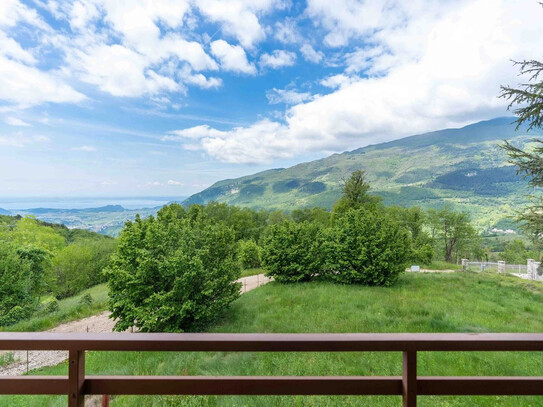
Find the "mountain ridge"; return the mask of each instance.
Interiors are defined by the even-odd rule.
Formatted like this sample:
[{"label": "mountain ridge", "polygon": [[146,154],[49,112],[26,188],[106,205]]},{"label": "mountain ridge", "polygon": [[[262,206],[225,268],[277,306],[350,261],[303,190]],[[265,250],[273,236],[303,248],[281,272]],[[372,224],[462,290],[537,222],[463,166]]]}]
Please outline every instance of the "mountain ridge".
[{"label": "mountain ridge", "polygon": [[234,179],[222,180],[185,200],[185,205],[215,201],[258,209],[285,210],[316,206],[329,207],[339,198],[342,180],[355,170],[365,170],[373,192],[381,196],[386,204],[396,204],[402,206],[440,207],[446,204],[458,210],[468,212],[480,228],[503,226],[511,227],[513,214],[526,202],[526,182],[516,175],[498,144],[508,139],[521,146],[525,146],[540,133],[532,132],[528,134],[525,127],[515,130],[514,117],[500,117],[471,124],[460,128],[439,130],[363,147],[354,150],[334,154],[321,159],[297,164],[289,168],[268,170]]}]

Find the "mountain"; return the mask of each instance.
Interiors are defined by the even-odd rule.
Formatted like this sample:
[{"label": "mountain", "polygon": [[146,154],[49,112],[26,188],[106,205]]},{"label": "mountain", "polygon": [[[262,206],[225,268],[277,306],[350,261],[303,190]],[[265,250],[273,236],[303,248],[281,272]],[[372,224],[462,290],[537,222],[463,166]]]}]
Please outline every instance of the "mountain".
[{"label": "mountain", "polygon": [[184,204],[202,203],[214,201],[255,208],[287,210],[317,206],[330,208],[340,195],[342,182],[352,171],[365,170],[371,186],[371,193],[381,196],[387,205],[413,206],[417,205],[427,208],[437,208],[447,204],[456,210],[468,212],[478,227],[483,229],[515,227],[512,218],[516,210],[526,203],[526,182],[516,175],[515,168],[508,163],[505,155],[498,145],[506,139],[512,141],[515,145],[524,146],[540,134],[532,130],[529,134],[524,127],[515,132],[514,118],[508,117],[480,122],[457,129],[447,129],[408,137],[385,143],[372,145],[287,168],[274,169],[235,179],[223,180],[185,200]]},{"label": "mountain", "polygon": [[2,208],[0,208],[0,215],[10,215],[11,213],[11,212]]}]

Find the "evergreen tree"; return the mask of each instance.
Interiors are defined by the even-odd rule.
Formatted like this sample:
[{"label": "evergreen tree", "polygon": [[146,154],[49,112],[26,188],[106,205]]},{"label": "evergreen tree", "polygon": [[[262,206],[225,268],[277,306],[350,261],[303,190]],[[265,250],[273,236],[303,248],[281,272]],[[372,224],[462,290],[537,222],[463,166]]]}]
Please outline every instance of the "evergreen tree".
[{"label": "evergreen tree", "polygon": [[[517,116],[517,128],[523,124],[528,124],[528,130],[537,129],[543,129],[543,63],[535,60],[516,62],[514,63],[520,66],[520,75],[528,75],[528,82],[520,85],[519,89],[506,86],[501,87],[502,92],[500,96],[509,100],[509,110],[515,105],[514,112]],[[543,186],[543,140],[537,138],[533,140],[535,146],[530,150],[519,148],[506,141],[501,147],[505,150],[509,157],[509,162],[517,166],[517,173],[522,174],[534,188]],[[518,219],[525,232],[539,245],[543,245],[543,198],[532,196],[530,205],[518,215]]]}]

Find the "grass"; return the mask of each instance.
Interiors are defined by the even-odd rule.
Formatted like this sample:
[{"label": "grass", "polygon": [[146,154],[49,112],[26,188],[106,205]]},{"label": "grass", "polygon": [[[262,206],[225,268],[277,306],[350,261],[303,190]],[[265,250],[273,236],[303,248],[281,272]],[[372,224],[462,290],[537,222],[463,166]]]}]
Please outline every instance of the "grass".
[{"label": "grass", "polygon": [[0,354],[0,367],[13,363],[15,360],[13,353],[9,352],[8,353]]},{"label": "grass", "polygon": [[242,270],[241,275],[241,277],[244,277],[256,275],[266,273],[266,270],[261,268],[253,268],[249,269],[246,269]]},{"label": "grass", "polygon": [[[272,283],[243,295],[209,331],[214,332],[543,332],[543,284],[526,281],[513,277],[482,273],[458,273],[441,274],[404,273],[393,288],[350,286],[319,282],[285,285]],[[88,374],[172,375],[401,375],[401,354],[397,353],[210,353],[181,353],[95,352],[88,355],[86,363]],[[419,354],[419,375],[543,375],[543,354],[527,352],[435,352]],[[396,406],[401,404],[399,397],[272,397],[114,397],[112,406],[341,406],[347,405]],[[419,406],[503,406],[507,407],[530,406],[543,406],[543,398],[531,397],[420,397]],[[0,405],[21,406],[64,406],[66,397],[27,396],[6,397],[0,397]],[[66,374],[68,365],[64,364],[47,369],[32,374]]]},{"label": "grass", "polygon": [[[28,319],[7,327],[0,328],[0,331],[16,331],[20,332],[41,331],[52,328],[62,323],[68,322],[90,316],[94,315],[107,309],[108,293],[106,284],[101,284],[83,291],[77,295],[59,301],[59,310],[55,312],[42,315],[37,315]],[[87,293],[92,296],[93,302],[91,306],[80,306],[81,297]]]}]

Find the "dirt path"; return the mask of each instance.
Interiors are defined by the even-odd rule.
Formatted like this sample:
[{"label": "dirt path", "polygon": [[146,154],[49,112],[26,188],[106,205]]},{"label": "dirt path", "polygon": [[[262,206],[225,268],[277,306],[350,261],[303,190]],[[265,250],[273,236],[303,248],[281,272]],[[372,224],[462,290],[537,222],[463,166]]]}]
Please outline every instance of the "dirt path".
[{"label": "dirt path", "polygon": [[[42,367],[58,365],[68,358],[68,353],[65,351],[17,351],[12,353],[15,362],[0,367],[0,375],[14,376],[24,374],[28,371]],[[56,332],[67,333],[72,332],[81,333],[88,332],[99,333],[112,332],[115,321],[108,317],[111,314],[108,311],[83,319],[62,324],[46,332]],[[242,294],[267,283],[272,280],[261,273],[260,275],[250,276],[242,278],[237,281],[242,283],[241,292]],[[10,352],[0,352],[0,355],[5,354]]]}]

